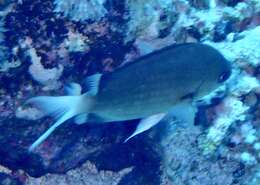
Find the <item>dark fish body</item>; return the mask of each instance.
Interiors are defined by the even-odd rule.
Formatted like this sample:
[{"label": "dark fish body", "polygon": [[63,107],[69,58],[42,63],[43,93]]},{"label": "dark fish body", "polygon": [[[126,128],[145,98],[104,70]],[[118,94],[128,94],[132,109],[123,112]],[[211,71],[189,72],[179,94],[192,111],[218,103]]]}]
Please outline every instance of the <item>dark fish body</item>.
[{"label": "dark fish body", "polygon": [[103,75],[97,74],[87,78],[87,83],[90,88],[88,92],[80,94],[81,89],[80,85],[73,83],[68,89],[68,96],[51,97],[49,96],[42,96],[31,98],[28,102],[36,105],[47,115],[51,115],[57,118],[57,121],[40,137],[32,144],[29,150],[31,151],[45,140],[57,127],[70,118],[75,117],[75,123],[80,124],[90,121],[99,122],[105,122],[129,120],[133,119],[142,118],[134,133],[126,139],[126,141],[138,134],[149,129],[155,125],[169,113],[182,119],[186,122],[193,122],[195,111],[191,105],[191,102],[209,93],[218,87],[230,76],[231,70],[229,62],[216,50],[209,46],[196,43],[173,45],[144,56],[129,64],[111,73]]},{"label": "dark fish body", "polygon": [[182,97],[190,93],[192,93],[205,81],[214,81],[213,83],[207,84],[211,90],[216,87],[215,83],[217,79],[214,75],[209,75],[218,73],[224,67],[220,65],[227,65],[227,64],[221,54],[210,46],[199,44],[182,44],[168,47],[150,54],[141,58],[114,72],[102,76],[98,92],[95,99],[95,104],[92,111],[103,118],[108,121],[125,120],[147,117],[147,116],[163,112],[167,112],[172,106],[181,101]]}]

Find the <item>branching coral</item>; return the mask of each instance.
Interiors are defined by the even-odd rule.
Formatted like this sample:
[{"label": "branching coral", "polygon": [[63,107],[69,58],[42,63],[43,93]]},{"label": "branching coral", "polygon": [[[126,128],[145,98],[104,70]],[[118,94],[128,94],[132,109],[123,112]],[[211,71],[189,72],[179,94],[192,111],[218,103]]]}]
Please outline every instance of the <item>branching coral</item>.
[{"label": "branching coral", "polygon": [[106,8],[104,6],[104,2],[105,4],[106,0],[55,0],[54,3],[56,6],[54,11],[63,15],[69,18],[74,21],[83,21],[90,20],[97,21],[101,19],[107,12]]}]

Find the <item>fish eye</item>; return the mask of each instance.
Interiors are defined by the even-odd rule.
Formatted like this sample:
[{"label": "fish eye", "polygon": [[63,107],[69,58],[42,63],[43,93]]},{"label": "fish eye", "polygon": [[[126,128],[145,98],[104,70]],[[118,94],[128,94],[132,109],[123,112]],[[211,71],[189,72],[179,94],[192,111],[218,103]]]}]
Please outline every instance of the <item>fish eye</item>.
[{"label": "fish eye", "polygon": [[229,77],[231,73],[230,71],[226,71],[222,73],[221,74],[218,79],[218,82],[221,83],[227,80]]}]

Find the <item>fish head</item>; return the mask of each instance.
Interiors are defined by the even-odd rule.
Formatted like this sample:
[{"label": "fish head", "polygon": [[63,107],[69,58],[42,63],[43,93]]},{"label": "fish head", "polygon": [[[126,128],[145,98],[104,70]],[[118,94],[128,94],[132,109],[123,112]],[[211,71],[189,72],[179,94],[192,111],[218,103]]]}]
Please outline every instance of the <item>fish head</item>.
[{"label": "fish head", "polygon": [[204,61],[204,65],[202,69],[200,82],[196,90],[196,99],[199,99],[213,91],[224,84],[229,78],[230,77],[232,72],[231,63],[226,59],[225,59],[223,55],[216,50],[212,48],[212,52],[210,50],[208,56],[203,59]]}]

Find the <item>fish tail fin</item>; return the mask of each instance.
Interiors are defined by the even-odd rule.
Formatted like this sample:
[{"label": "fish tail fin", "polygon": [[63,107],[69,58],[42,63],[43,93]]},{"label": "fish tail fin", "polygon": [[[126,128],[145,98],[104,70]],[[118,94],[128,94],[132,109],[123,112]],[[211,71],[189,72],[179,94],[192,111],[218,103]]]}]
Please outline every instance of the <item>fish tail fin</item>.
[{"label": "fish tail fin", "polygon": [[92,104],[93,100],[93,96],[92,96],[87,93],[79,96],[60,96],[56,97],[46,96],[40,96],[29,99],[26,103],[27,104],[32,104],[39,108],[45,115],[49,115],[55,118],[57,121],[44,133],[30,146],[29,151],[32,151],[39,145],[59,126],[67,120],[73,117],[82,113],[87,113],[90,111]]}]

